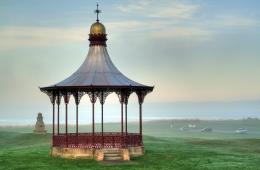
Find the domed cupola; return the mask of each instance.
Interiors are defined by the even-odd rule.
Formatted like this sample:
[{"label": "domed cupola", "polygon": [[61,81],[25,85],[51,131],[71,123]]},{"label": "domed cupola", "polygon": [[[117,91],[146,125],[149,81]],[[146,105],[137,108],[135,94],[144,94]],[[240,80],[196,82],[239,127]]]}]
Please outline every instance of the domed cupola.
[{"label": "domed cupola", "polygon": [[101,23],[97,21],[98,22],[93,23],[91,26],[90,30],[90,34],[106,34],[106,30],[104,25]]},{"label": "domed cupola", "polygon": [[89,36],[90,46],[99,45],[107,46],[106,45],[106,40],[107,42],[106,34],[107,36],[105,27],[101,22],[100,24],[98,16],[100,12],[101,14],[101,10],[98,9],[98,5],[97,4],[97,9],[95,11],[96,15],[97,13],[97,18],[95,23],[92,24],[90,28],[90,32]]}]

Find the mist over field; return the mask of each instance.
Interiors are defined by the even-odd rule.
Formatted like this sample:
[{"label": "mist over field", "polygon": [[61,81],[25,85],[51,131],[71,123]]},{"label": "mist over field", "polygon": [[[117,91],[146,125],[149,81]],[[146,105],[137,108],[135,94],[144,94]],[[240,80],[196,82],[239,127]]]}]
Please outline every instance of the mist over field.
[{"label": "mist over field", "polygon": [[[143,122],[145,155],[139,158],[133,158],[130,162],[123,164],[118,164],[108,165],[91,160],[71,159],[73,160],[54,158],[49,155],[51,143],[51,125],[47,125],[48,134],[42,135],[32,134],[33,126],[24,126],[0,127],[0,168],[9,169],[77,169],[82,170],[87,168],[92,169],[114,170],[115,169],[145,169],[149,170],[154,169],[171,169],[182,170],[186,169],[193,170],[246,170],[244,169],[257,170],[259,167],[259,153],[260,149],[259,145],[260,139],[260,120],[256,119],[247,119],[243,120],[228,120],[224,121],[218,120],[205,121],[199,120],[168,120]],[[107,123],[105,126],[105,131],[117,131],[121,128],[119,123]],[[138,123],[129,123],[129,132],[138,132]],[[239,134],[234,131],[241,127],[249,129],[247,134]],[[80,132],[86,132],[91,131],[91,126],[83,126],[79,126]],[[214,130],[211,132],[202,132],[201,128],[210,127]],[[75,133],[74,126],[69,126],[69,133]],[[100,126],[97,124],[97,130],[100,130]],[[63,125],[60,130],[65,130]],[[187,130],[180,130],[185,127]]]},{"label": "mist over field", "polygon": [[[159,103],[144,103],[143,110],[143,120],[146,121],[152,120],[173,119],[193,119],[212,120],[223,119],[221,120],[230,119],[244,119],[250,117],[255,118],[259,118],[260,112],[260,100],[254,101],[248,101],[226,102],[191,102]],[[46,96],[46,107],[40,107],[32,105],[20,106],[21,107],[27,107],[27,112],[21,111],[17,111],[17,107],[9,108],[2,108],[0,113],[1,117],[0,121],[0,125],[34,125],[36,120],[37,114],[39,112],[43,113],[44,122],[48,124],[52,123],[52,112],[50,104],[48,103],[48,99]],[[104,105],[104,122],[120,122],[120,103],[109,103]],[[92,119],[91,106],[88,101],[81,103],[79,107],[79,124],[90,124]],[[134,122],[139,121],[138,103],[133,98],[133,102],[130,103],[128,107],[128,120]],[[69,123],[74,125],[75,121],[75,110],[73,101],[70,108],[69,106]],[[100,105],[98,101],[95,106],[96,111],[95,116],[97,123],[100,123]],[[61,105],[60,110],[60,118],[61,122],[64,122],[65,114],[63,105]]]}]

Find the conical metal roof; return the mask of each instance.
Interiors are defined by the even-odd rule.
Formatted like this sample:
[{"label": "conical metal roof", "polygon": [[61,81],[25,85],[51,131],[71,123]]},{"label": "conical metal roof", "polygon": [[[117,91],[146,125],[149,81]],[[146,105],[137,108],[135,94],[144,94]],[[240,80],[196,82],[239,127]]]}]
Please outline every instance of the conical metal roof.
[{"label": "conical metal roof", "polygon": [[111,60],[105,46],[95,45],[97,46],[90,46],[88,54],[85,60],[78,70],[69,77],[66,79],[54,85],[55,86],[145,86],[141,84],[131,80],[121,73],[115,66]]},{"label": "conical metal roof", "polygon": [[[85,60],[78,70],[70,76],[64,80],[58,83],[51,86],[44,87],[40,88],[43,90],[45,89],[70,88],[76,88],[100,87],[104,88],[109,87],[117,88],[115,87],[126,88],[130,87],[132,88],[151,89],[152,91],[153,87],[144,85],[136,82],[130,79],[121,73],[115,66],[111,60],[106,47],[106,40],[107,40],[105,32],[97,33],[96,32],[92,33],[91,30],[89,36],[90,45],[88,54]],[[103,31],[105,28],[103,24],[101,24],[97,21],[96,23],[92,24],[91,28],[97,23],[103,27]]]}]

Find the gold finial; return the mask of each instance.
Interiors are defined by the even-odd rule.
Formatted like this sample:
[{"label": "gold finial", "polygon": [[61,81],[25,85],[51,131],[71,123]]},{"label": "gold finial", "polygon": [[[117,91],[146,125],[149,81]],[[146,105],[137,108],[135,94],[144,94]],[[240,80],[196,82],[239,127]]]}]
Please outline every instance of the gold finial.
[{"label": "gold finial", "polygon": [[99,22],[99,18],[98,17],[99,13],[101,13],[101,10],[98,9],[99,6],[97,2],[97,6],[96,4],[97,8],[94,12],[97,14],[97,18],[96,21]]},{"label": "gold finial", "polygon": [[99,13],[101,13],[101,10],[99,10],[99,6],[97,2],[97,7],[95,11],[94,11],[97,15],[97,17],[96,22],[92,24],[90,30],[90,34],[106,34],[105,26],[101,23],[99,21]]}]

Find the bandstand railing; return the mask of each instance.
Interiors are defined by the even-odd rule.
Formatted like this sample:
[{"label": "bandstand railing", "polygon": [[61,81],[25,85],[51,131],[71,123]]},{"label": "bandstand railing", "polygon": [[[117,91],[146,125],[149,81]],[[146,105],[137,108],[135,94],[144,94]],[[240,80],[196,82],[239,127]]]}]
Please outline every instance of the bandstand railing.
[{"label": "bandstand railing", "polygon": [[53,137],[53,146],[56,147],[60,147],[81,148],[122,148],[126,147],[143,146],[142,137],[139,133],[123,133],[123,136],[121,132],[105,132],[102,137],[102,133],[78,133],[78,135],[75,133],[68,133],[66,137],[66,134],[55,134]]}]

